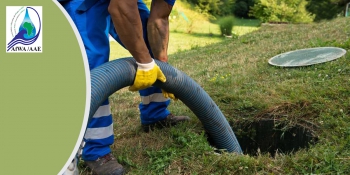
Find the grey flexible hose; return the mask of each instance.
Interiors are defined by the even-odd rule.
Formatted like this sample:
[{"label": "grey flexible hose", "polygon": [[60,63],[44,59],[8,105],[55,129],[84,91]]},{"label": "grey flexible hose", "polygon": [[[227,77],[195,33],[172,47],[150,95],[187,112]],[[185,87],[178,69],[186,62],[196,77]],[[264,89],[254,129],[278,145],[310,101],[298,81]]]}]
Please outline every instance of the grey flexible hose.
[{"label": "grey flexible hose", "polygon": [[[218,149],[223,149],[229,152],[235,152],[241,154],[242,152],[241,148],[235,136],[235,135],[226,119],[216,104],[204,90],[194,81],[184,73],[174,68],[168,64],[157,60],[155,60],[157,65],[160,67],[167,79],[165,83],[158,81],[153,85],[172,93],[188,107],[189,107],[202,123],[206,131],[212,138],[215,144]],[[106,63],[96,68],[91,71],[91,99],[89,119],[90,120],[101,104],[112,94],[120,89],[133,84],[136,71],[136,61],[132,58],[123,58],[122,59],[118,59]]]}]

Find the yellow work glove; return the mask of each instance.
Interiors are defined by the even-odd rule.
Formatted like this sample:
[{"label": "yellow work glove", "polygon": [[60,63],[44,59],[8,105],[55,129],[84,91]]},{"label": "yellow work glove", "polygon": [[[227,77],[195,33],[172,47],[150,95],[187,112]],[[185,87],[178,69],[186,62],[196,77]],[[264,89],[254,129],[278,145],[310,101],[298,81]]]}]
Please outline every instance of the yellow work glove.
[{"label": "yellow work glove", "polygon": [[162,93],[165,98],[170,98],[176,101],[177,100],[178,100],[175,96],[174,94],[170,93],[167,92],[162,89]]},{"label": "yellow work glove", "polygon": [[138,66],[137,68],[136,75],[134,82],[135,83],[131,86],[129,88],[130,91],[136,91],[144,89],[149,87],[153,85],[156,80],[159,80],[164,83],[165,81],[166,83],[166,78],[165,76],[159,67],[155,62],[153,59],[152,62],[144,64],[143,64],[136,62]]}]

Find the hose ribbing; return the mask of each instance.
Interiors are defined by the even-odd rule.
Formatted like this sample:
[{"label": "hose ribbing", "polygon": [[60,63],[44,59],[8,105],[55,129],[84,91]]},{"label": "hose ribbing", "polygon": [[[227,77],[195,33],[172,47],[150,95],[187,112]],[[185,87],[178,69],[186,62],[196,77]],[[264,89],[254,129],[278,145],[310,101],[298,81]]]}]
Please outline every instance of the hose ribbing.
[{"label": "hose ribbing", "polygon": [[[243,153],[233,131],[226,119],[216,104],[204,90],[194,81],[184,73],[178,70],[166,63],[156,60],[155,59],[157,65],[160,67],[167,79],[165,83],[158,81],[153,85],[172,93],[188,107],[189,107],[194,114],[199,118],[208,134],[211,136],[215,144],[218,149],[225,149],[229,152]],[[89,121],[102,103],[102,102],[112,94],[120,89],[133,84],[136,71],[136,61],[132,58],[123,58],[122,59],[118,59],[106,63],[96,68],[91,71],[91,99]]]}]

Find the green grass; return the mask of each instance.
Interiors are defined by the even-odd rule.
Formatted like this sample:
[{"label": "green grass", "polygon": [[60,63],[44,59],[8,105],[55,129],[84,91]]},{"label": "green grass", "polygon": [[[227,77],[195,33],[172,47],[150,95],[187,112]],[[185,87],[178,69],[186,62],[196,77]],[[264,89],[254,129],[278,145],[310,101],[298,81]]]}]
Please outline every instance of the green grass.
[{"label": "green grass", "polygon": [[[234,39],[226,39],[203,47],[194,45],[190,50],[184,49],[175,49],[174,53],[169,56],[169,63],[173,66],[187,74],[204,88],[220,108],[228,121],[235,123],[245,120],[255,121],[256,117],[266,114],[271,114],[289,123],[290,127],[298,123],[301,119],[313,124],[319,128],[315,131],[319,139],[317,145],[311,145],[308,150],[303,149],[291,154],[278,153],[274,158],[264,152],[257,156],[228,154],[216,155],[212,147],[207,143],[201,123],[191,111],[180,101],[172,102],[169,108],[174,114],[188,115],[192,118],[191,122],[185,123],[172,128],[146,133],[141,132],[138,106],[140,99],[137,93],[132,93],[125,89],[120,90],[110,97],[116,138],[111,148],[113,152],[124,166],[129,174],[143,175],[148,174],[248,174],[350,174],[350,53],[332,62],[305,67],[295,68],[280,68],[272,66],[267,63],[268,59],[280,53],[298,49],[325,46],[335,46],[350,50],[350,21],[344,17],[335,20],[312,24],[263,26],[258,30]],[[92,174],[82,167],[82,175]],[[187,42],[187,38],[183,38],[181,42]],[[200,38],[205,39],[210,38],[201,36]]]},{"label": "green grass", "polygon": [[240,36],[245,34],[250,33],[259,29],[260,23],[260,21],[256,19],[242,19],[236,18],[235,23],[233,29],[233,33]]}]

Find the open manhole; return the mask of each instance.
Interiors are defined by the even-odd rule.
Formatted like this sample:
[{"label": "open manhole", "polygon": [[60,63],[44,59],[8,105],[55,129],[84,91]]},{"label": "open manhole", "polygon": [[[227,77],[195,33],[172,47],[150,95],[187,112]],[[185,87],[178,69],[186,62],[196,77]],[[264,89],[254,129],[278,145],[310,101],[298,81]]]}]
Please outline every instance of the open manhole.
[{"label": "open manhole", "polygon": [[[244,154],[248,154],[254,156],[261,154],[268,153],[273,157],[277,153],[289,154],[297,151],[300,149],[307,149],[310,145],[315,144],[318,140],[317,134],[319,130],[319,127],[315,121],[320,113],[311,103],[302,101],[301,102],[291,103],[283,103],[272,107],[261,112],[254,117],[242,118],[233,122],[232,120],[230,124],[242,149]],[[215,147],[212,138],[207,134],[209,143]]]},{"label": "open manhole", "polygon": [[304,148],[308,148],[310,144],[313,144],[317,142],[317,137],[314,130],[313,131],[310,127],[306,127],[303,125],[296,124],[295,126],[288,126],[282,122],[277,121],[273,119],[260,119],[257,121],[252,122],[250,121],[235,123],[233,127],[235,134],[244,154],[248,154],[254,156],[258,155],[260,153],[268,153],[273,157],[277,152],[286,154],[291,153]]},{"label": "open manhole", "polygon": [[[250,121],[239,122],[232,125],[234,132],[239,143],[244,153],[252,156],[256,156],[260,154],[268,153],[272,156],[275,156],[276,153],[280,153],[287,154],[292,153],[301,149],[309,148],[310,144],[315,144],[318,140],[315,129],[318,127],[313,128],[313,126],[308,126],[297,124],[293,126],[287,126],[287,124],[283,124],[284,122],[277,121],[273,119],[260,119],[254,122]],[[215,145],[211,137],[208,134],[208,141],[211,145],[215,147]]]}]

